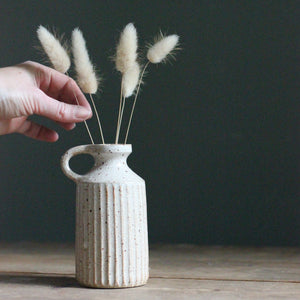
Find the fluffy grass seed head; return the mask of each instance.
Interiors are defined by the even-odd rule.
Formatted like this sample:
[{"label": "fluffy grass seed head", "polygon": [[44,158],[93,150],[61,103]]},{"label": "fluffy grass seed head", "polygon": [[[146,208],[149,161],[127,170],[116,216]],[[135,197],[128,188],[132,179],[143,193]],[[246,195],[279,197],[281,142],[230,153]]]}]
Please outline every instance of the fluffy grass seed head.
[{"label": "fluffy grass seed head", "polygon": [[130,69],[130,68],[134,66],[137,58],[137,47],[138,49],[137,33],[136,29],[133,24],[134,23],[130,23],[125,26],[125,27],[121,33],[119,42],[117,46],[115,60],[116,68],[119,72],[123,73]]},{"label": "fluffy grass seed head", "polygon": [[88,53],[86,46],[86,43],[84,39],[81,31],[77,28],[75,28],[72,33],[72,49],[74,60],[75,70],[77,74],[77,82],[80,87],[84,93],[95,94],[98,88],[99,80],[97,77],[94,67],[91,62]]},{"label": "fluffy grass seed head", "polygon": [[147,58],[151,63],[156,64],[161,62],[165,60],[168,55],[170,55],[177,45],[179,40],[179,36],[175,34],[171,35],[165,36],[162,35],[159,40],[152,45],[149,49],[147,53]]},{"label": "fluffy grass seed head", "polygon": [[122,88],[122,93],[125,98],[127,98],[131,96],[134,92],[138,84],[140,75],[140,67],[138,63],[136,61],[135,63],[130,69],[126,70],[123,74],[123,78],[122,83],[123,81]]},{"label": "fluffy grass seed head", "polygon": [[44,27],[40,25],[37,30],[37,35],[40,42],[51,63],[56,70],[62,73],[65,73],[70,68],[71,62],[68,54],[66,50],[61,44],[59,40],[49,31]]}]

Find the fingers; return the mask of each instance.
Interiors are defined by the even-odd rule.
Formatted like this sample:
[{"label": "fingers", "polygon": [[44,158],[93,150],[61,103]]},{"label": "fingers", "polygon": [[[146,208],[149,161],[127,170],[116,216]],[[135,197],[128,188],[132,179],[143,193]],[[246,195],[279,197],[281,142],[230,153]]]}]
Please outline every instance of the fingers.
[{"label": "fingers", "polygon": [[92,113],[91,110],[85,107],[77,105],[73,105],[58,101],[48,96],[39,90],[37,93],[35,98],[34,113],[62,123],[74,123],[81,122],[92,117]]},{"label": "fingers", "polygon": [[28,62],[29,66],[34,66],[38,71],[36,72],[37,76],[36,80],[39,88],[38,92],[35,98],[34,112],[58,122],[66,129],[70,129],[74,127],[74,125],[65,125],[68,123],[72,123],[81,122],[91,117],[92,113],[91,108],[88,102],[78,86],[73,79],[55,70],[33,62]]},{"label": "fingers", "polygon": [[38,70],[36,78],[38,86],[42,91],[50,97],[63,102],[71,104],[76,104],[84,107],[91,110],[90,106],[84,95],[74,80],[68,76],[57,71],[51,68],[33,62],[29,62],[29,64],[33,64]]},{"label": "fingers", "polygon": [[33,122],[28,120],[26,120],[18,130],[17,132],[23,134],[28,137],[39,140],[49,142],[53,142],[57,141],[59,137],[57,133],[55,131]]},{"label": "fingers", "polygon": [[[15,118],[8,120],[0,120],[0,135],[7,134],[15,132],[20,133],[32,138],[45,141],[52,142],[56,141],[58,138],[58,134],[53,130],[47,128],[43,126],[37,124],[31,121],[26,119],[26,117],[18,117],[20,118]],[[56,122],[66,130],[71,130],[76,126],[75,123],[64,123]]]},{"label": "fingers", "polygon": [[69,123],[57,122],[57,124],[58,124],[66,130],[68,130],[68,131],[73,129],[77,126],[76,125],[75,123]]}]

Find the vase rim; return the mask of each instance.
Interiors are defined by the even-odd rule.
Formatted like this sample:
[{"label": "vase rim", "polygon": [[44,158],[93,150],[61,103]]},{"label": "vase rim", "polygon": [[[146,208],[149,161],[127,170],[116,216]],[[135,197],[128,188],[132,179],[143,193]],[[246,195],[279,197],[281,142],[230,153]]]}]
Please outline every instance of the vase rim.
[{"label": "vase rim", "polygon": [[132,145],[130,144],[86,144],[88,145],[84,145],[88,148],[94,148],[102,152],[132,152]]}]

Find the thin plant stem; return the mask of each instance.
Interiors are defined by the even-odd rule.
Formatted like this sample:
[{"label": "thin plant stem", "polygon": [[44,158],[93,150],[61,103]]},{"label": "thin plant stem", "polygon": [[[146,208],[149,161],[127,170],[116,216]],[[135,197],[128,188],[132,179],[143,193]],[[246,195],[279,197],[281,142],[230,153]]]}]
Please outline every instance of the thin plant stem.
[{"label": "thin plant stem", "polygon": [[101,137],[103,145],[104,144],[105,144],[103,132],[99,116],[98,112],[96,108],[96,106],[94,100],[92,96],[92,94],[89,94],[94,110],[95,111],[98,123]]},{"label": "thin plant stem", "polygon": [[[91,140],[92,144],[94,144],[94,141],[91,134],[88,126],[86,120],[84,120],[84,123],[88,133]],[[74,95],[77,103],[79,106],[79,102],[75,93],[74,91]]]},{"label": "thin plant stem", "polygon": [[150,62],[151,61],[148,61],[145,66],[141,74],[138,84],[137,92],[136,92],[132,108],[131,112],[127,129],[124,144],[128,143],[127,142],[128,136],[131,124],[134,111],[136,103],[140,88],[142,81],[143,76]]},{"label": "thin plant stem", "polygon": [[126,99],[124,95],[122,103],[122,107],[120,117],[119,127],[118,132],[117,141],[118,143],[121,128],[122,120],[125,106],[126,102]]},{"label": "thin plant stem", "polygon": [[[89,136],[92,143],[93,145],[94,143],[94,141],[91,134],[88,126],[86,120],[84,120],[84,123],[87,130]],[[77,103],[78,106],[79,104],[79,102],[76,95],[74,91],[73,92],[73,93]],[[69,77],[70,77],[68,73],[69,72],[64,73]]]},{"label": "thin plant stem", "polygon": [[94,141],[91,134],[88,126],[86,121],[84,119],[84,123],[88,133],[91,140],[92,144],[94,144]]},{"label": "thin plant stem", "polygon": [[117,126],[116,133],[115,144],[119,143],[118,142],[119,132],[120,114],[121,115],[122,102],[123,96],[122,98],[123,82],[123,76],[122,78],[121,84],[120,99],[119,108],[118,115]]}]

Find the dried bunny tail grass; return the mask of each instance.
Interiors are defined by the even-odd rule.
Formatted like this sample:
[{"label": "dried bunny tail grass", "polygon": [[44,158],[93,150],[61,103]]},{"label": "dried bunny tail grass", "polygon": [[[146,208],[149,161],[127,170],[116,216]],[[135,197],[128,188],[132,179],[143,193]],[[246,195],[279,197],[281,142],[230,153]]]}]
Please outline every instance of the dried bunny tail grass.
[{"label": "dried bunny tail grass", "polygon": [[[119,42],[117,46],[115,59],[116,69],[123,74],[122,78],[119,109],[117,125],[115,142],[117,145],[121,126],[123,112],[125,104],[125,98],[130,96],[134,91],[136,84],[133,88],[134,77],[134,73],[137,73],[137,67],[135,67],[137,64],[137,50],[138,46],[137,37],[137,33],[136,29],[132,23],[128,23],[125,27],[121,33]],[[127,80],[124,88],[124,80]],[[135,72],[130,70],[135,68]],[[126,96],[122,94],[125,92]],[[127,74],[124,76],[125,72]]]},{"label": "dried bunny tail grass", "polygon": [[41,25],[40,25],[37,30],[37,35],[43,49],[47,55],[54,68],[58,71],[65,74],[70,67],[71,63],[69,56],[66,49],[62,45],[59,40],[59,38],[55,37],[51,32]]},{"label": "dried bunny tail grass", "polygon": [[127,98],[131,96],[134,92],[138,84],[139,80],[140,71],[140,67],[138,63],[136,62],[132,67],[125,72],[124,72],[122,80],[123,82],[122,89],[122,93],[125,98]]},{"label": "dried bunny tail grass", "polygon": [[135,62],[132,67],[124,72],[122,78],[121,90],[120,99],[119,113],[118,117],[116,135],[115,143],[117,144],[118,142],[121,128],[122,120],[126,102],[126,98],[131,97],[134,92],[136,89],[139,82],[140,76],[140,68],[139,63]]},{"label": "dried bunny tail grass", "polygon": [[160,36],[156,37],[154,44],[149,46],[149,49],[147,55],[148,61],[143,68],[141,72],[140,78],[138,82],[137,89],[132,107],[128,125],[125,137],[124,144],[126,144],[128,137],[136,104],[141,85],[143,82],[143,78],[146,73],[147,66],[151,63],[159,63],[166,60],[168,55],[169,56],[173,57],[173,53],[171,52],[178,48],[175,47],[178,45],[179,35],[174,35],[164,36],[160,31]]},{"label": "dried bunny tail grass", "polygon": [[150,62],[155,64],[164,61],[167,57],[169,55],[173,55],[172,52],[176,47],[178,45],[179,37],[179,36],[175,34],[167,36],[163,36],[161,32],[161,35],[159,39],[151,46],[150,47],[147,53],[147,58]]},{"label": "dried bunny tail grass", "polygon": [[126,72],[129,69],[133,66],[136,61],[137,57],[137,50],[138,46],[137,37],[137,33],[136,29],[133,24],[134,23],[130,23],[126,25],[121,34],[119,42],[117,46],[116,55],[115,59],[116,69],[122,73]]},{"label": "dried bunny tail grass", "polygon": [[91,62],[88,53],[86,46],[86,43],[84,39],[81,31],[77,28],[75,28],[72,33],[72,50],[73,52],[75,69],[77,74],[77,82],[80,87],[84,93],[93,94],[97,92],[99,81],[96,74],[94,67]]},{"label": "dried bunny tail grass", "polygon": [[88,93],[90,97],[93,107],[95,111],[103,144],[105,144],[103,134],[102,128],[99,116],[92,94],[96,94],[99,84],[99,79],[96,74],[94,67],[90,60],[87,49],[85,40],[82,33],[79,28],[75,28],[72,33],[72,48],[74,60],[75,70],[77,74],[77,83],[84,93]]},{"label": "dried bunny tail grass", "polygon": [[121,94],[121,98],[122,96],[120,103],[118,120],[117,125],[116,138],[115,143],[117,144],[118,143],[121,127],[123,115],[125,107],[125,102],[128,97],[132,96],[132,95],[136,89],[139,83],[140,75],[140,67],[139,65],[136,61],[133,66],[129,69],[124,72],[122,77]]}]

